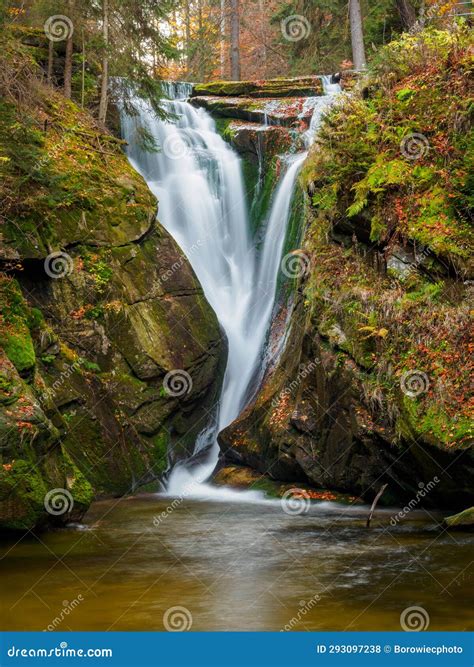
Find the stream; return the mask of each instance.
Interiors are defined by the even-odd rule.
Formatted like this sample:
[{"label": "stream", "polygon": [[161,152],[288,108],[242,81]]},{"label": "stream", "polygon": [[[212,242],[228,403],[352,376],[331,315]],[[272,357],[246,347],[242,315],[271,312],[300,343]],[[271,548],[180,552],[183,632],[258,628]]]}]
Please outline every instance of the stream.
[{"label": "stream", "polygon": [[471,562],[472,542],[469,533],[446,533],[436,527],[436,517],[417,511],[395,528],[389,527],[389,510],[378,510],[370,531],[365,528],[366,510],[349,510],[330,502],[312,506],[307,513],[291,517],[282,511],[279,501],[253,502],[214,502],[186,499],[173,505],[171,499],[151,495],[95,502],[81,526],[48,533],[37,539],[25,535],[17,544],[4,542],[0,546],[2,573],[1,622],[3,629],[44,629],[66,609],[73,607],[56,628],[63,630],[164,630],[163,617],[168,609],[183,606],[192,617],[192,630],[305,630],[400,630],[400,612],[412,605],[422,606],[430,616],[430,629],[458,630],[473,629],[471,609],[474,602]]}]

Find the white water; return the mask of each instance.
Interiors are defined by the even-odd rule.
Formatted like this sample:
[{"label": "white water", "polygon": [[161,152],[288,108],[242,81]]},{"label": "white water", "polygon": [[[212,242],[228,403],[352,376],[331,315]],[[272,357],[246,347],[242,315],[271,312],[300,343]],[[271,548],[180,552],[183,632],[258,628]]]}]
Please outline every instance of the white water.
[{"label": "white water", "polygon": [[[128,157],[137,170],[143,175],[159,201],[159,219],[186,254],[228,339],[228,357],[216,420],[205,428],[198,438],[194,453],[206,451],[199,464],[184,461],[174,466],[167,485],[169,495],[215,496],[217,490],[204,483],[215,467],[219,452],[216,435],[238,416],[249,398],[249,385],[259,368],[273,310],[282,252],[296,178],[307,152],[286,158],[289,166],[275,192],[262,247],[260,253],[250,237],[248,214],[240,158],[216,132],[214,122],[206,111],[192,107],[185,99],[174,99],[165,103],[167,110],[176,116],[171,123],[157,119],[147,104],[139,102],[139,118],[122,115],[123,136],[129,143]],[[146,126],[161,148],[161,153],[152,153],[141,150],[136,139],[137,125]],[[331,95],[319,98],[310,128],[305,139],[308,147]],[[185,83],[168,89],[168,96],[182,98],[190,93]],[[262,495],[254,491],[249,498],[256,500]]]}]

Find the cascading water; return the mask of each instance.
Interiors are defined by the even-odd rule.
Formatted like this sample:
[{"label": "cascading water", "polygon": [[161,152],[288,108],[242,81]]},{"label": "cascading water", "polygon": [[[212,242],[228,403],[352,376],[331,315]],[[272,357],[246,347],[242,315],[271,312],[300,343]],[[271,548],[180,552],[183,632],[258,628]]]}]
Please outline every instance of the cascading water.
[{"label": "cascading water", "polygon": [[[138,117],[122,116],[123,134],[128,143],[128,156],[132,164],[144,177],[160,204],[160,221],[176,240],[187,256],[228,339],[228,357],[216,419],[199,436],[195,446],[195,454],[206,449],[206,457],[199,456],[200,463],[185,461],[175,465],[169,476],[167,491],[171,494],[209,495],[211,488],[203,483],[212,473],[218,458],[217,434],[237,417],[248,400],[249,386],[259,365],[273,310],[280,263],[295,181],[306,152],[288,158],[288,167],[275,193],[262,247],[259,252],[250,235],[246,198],[239,157],[216,132],[214,121],[203,109],[196,109],[185,100],[190,94],[189,84],[170,84],[167,90],[170,100],[163,103],[173,120],[167,121],[159,120],[146,102],[137,101]],[[147,128],[161,149],[160,153],[150,153],[141,149],[135,135],[139,125]],[[330,94],[318,99],[310,129],[306,138],[307,146],[320,118],[330,99]]]}]

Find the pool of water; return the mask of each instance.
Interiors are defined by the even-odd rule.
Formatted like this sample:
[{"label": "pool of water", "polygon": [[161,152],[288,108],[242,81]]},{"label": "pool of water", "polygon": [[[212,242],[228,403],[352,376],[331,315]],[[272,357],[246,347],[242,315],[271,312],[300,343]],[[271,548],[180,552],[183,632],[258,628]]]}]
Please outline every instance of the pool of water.
[{"label": "pool of water", "polygon": [[64,630],[161,630],[181,624],[192,630],[400,630],[400,614],[410,606],[422,607],[431,630],[474,630],[470,611],[474,604],[472,533],[448,533],[439,527],[439,516],[412,512],[404,522],[391,527],[389,510],[379,510],[370,530],[365,527],[366,510],[346,508],[331,503],[313,504],[306,513],[290,515],[283,511],[280,502],[220,502],[216,499],[179,501],[152,495],[95,502],[82,524],[35,537],[29,535],[0,543],[1,593],[1,629],[17,630],[54,628]]}]

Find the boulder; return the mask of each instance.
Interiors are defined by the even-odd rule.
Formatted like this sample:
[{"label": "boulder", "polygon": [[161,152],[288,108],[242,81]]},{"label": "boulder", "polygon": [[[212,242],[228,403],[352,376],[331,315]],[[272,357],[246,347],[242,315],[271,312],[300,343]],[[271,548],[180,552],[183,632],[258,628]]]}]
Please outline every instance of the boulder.
[{"label": "boulder", "polygon": [[286,78],[282,78],[254,81],[215,81],[203,84],[194,84],[192,92],[192,97],[201,96],[217,96],[230,97],[241,96],[253,98],[273,98],[304,97],[322,95],[323,91],[320,77],[316,76],[304,76],[306,77]]}]

